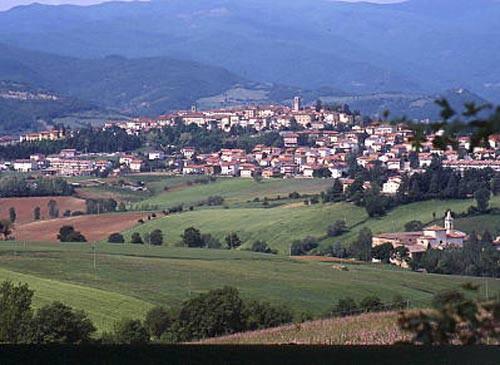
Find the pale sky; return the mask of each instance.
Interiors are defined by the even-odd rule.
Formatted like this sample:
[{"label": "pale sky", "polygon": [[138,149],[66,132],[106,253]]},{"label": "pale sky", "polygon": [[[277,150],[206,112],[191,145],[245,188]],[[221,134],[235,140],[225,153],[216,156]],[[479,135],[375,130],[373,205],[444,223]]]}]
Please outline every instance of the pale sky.
[{"label": "pale sky", "polygon": [[[54,5],[61,4],[67,4],[88,5],[106,2],[112,0],[0,0],[0,11],[3,11],[19,5],[26,5],[35,2],[46,4],[50,4]],[[403,0],[365,0],[365,1],[377,3],[389,3],[400,2]],[[363,0],[345,0],[343,1],[356,2]],[[123,1],[135,1],[133,0],[120,0]],[[139,0],[142,1],[148,1],[146,0]]]}]

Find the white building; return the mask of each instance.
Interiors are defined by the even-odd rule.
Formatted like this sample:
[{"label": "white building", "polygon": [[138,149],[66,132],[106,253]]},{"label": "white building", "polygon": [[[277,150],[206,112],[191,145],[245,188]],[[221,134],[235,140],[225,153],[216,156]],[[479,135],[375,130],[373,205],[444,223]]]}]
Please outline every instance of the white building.
[{"label": "white building", "polygon": [[36,163],[34,161],[30,160],[16,160],[15,162],[14,160],[13,166],[14,170],[20,172],[29,172],[35,169],[36,165]]},{"label": "white building", "polygon": [[395,195],[399,189],[402,182],[402,179],[399,177],[392,177],[394,178],[389,178],[387,182],[383,184],[382,193],[390,195]]}]

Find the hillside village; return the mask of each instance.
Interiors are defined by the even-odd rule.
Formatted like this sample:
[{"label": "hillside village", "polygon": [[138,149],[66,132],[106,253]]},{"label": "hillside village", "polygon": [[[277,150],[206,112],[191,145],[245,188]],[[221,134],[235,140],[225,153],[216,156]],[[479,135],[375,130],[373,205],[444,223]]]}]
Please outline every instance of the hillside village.
[{"label": "hillside village", "polygon": [[[319,106],[302,107],[300,98],[296,97],[291,108],[284,106],[263,106],[218,110],[198,111],[195,106],[189,111],[181,111],[156,118],[141,118],[123,121],[111,121],[102,127],[104,130],[118,127],[130,135],[144,135],[150,132],[178,124],[193,125],[210,130],[219,129],[228,132],[235,128],[246,128],[262,134],[279,131],[281,142],[271,146],[258,144],[250,151],[242,149],[223,149],[209,153],[202,153],[194,147],[169,146],[162,149],[147,149],[140,153],[87,153],[73,149],[65,149],[56,155],[32,154],[29,159],[6,161],[0,161],[0,169],[24,172],[38,172],[48,175],[73,176],[87,176],[106,172],[113,174],[164,171],[180,175],[211,175],[248,178],[307,178],[320,177],[341,179],[346,188],[352,181],[345,177],[353,155],[358,166],[369,169],[379,164],[389,170],[389,178],[383,185],[382,193],[392,195],[398,191],[403,176],[421,172],[432,163],[433,158],[439,157],[444,167],[462,172],[468,169],[482,169],[489,168],[500,172],[500,135],[490,135],[487,146],[477,147],[469,152],[470,142],[468,137],[459,137],[459,150],[449,149],[445,151],[433,147],[434,134],[428,135],[416,152],[413,131],[403,124],[394,125],[381,121],[372,121],[350,112],[347,105],[333,110]],[[18,139],[4,137],[0,143],[4,145],[42,141],[55,141],[67,137],[62,129],[21,135]]]}]

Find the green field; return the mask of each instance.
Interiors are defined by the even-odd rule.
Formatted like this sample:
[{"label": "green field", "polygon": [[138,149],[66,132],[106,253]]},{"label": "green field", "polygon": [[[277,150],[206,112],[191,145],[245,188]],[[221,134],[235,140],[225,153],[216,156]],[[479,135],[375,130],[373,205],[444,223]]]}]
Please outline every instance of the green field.
[{"label": "green field", "polygon": [[19,272],[7,270],[3,268],[0,271],[0,281],[8,280],[17,283],[26,283],[35,291],[34,300],[34,305],[36,309],[55,300],[60,301],[75,308],[84,309],[97,327],[101,330],[112,330],[113,323],[125,317],[132,318],[143,317],[152,306],[151,304],[140,299],[117,293],[94,288],[87,286],[79,285],[55,279],[48,279],[33,275],[25,274]]},{"label": "green field", "polygon": [[[340,219],[345,220],[351,231],[340,237],[325,240],[324,245],[336,241],[347,243],[352,241],[363,226],[371,229],[373,233],[393,232],[403,230],[406,223],[412,220],[419,220],[425,223],[432,222],[434,212],[437,217],[444,216],[445,210],[450,209],[456,212],[466,211],[468,207],[474,203],[472,200],[457,200],[455,201],[427,201],[401,206],[391,211],[384,218],[369,218],[364,209],[347,203],[329,204],[319,204],[311,206],[306,206],[300,202],[268,209],[259,208],[203,209],[162,218],[138,227],[131,231],[126,233],[127,238],[134,232],[146,233],[156,229],[161,229],[165,235],[166,243],[172,246],[180,241],[180,236],[185,229],[192,226],[198,228],[204,233],[210,233],[222,240],[230,232],[237,232],[240,237],[247,245],[257,240],[264,240],[282,254],[288,253],[290,245],[295,239],[302,239],[307,236],[324,237],[329,225]],[[500,206],[500,196],[491,201],[493,206]]]},{"label": "green field", "polygon": [[[256,182],[252,179],[230,178],[218,178],[216,182],[208,184],[197,184],[190,186],[182,186],[182,181],[186,182],[197,178],[193,176],[191,177],[165,178],[164,180],[145,182],[149,189],[158,194],[137,204],[137,207],[146,206],[156,206],[161,209],[167,208],[181,204],[188,206],[204,201],[210,196],[222,196],[225,200],[225,205],[230,206],[234,206],[241,205],[258,198],[262,201],[265,198],[287,197],[289,193],[296,192],[303,194],[316,194],[325,190],[333,184],[333,181],[328,179],[273,179]],[[163,186],[169,186],[171,191],[164,192],[160,191]]]},{"label": "green field", "polygon": [[[100,244],[97,248],[96,263],[97,270],[93,271],[93,258],[90,246],[81,244],[51,245],[18,245],[3,242],[0,246],[0,279],[10,278],[15,281],[27,282],[37,290],[36,303],[40,305],[50,300],[60,300],[89,312],[101,330],[108,328],[115,319],[122,317],[142,318],[146,310],[153,304],[177,306],[190,296],[227,285],[239,288],[244,298],[253,298],[290,306],[297,313],[305,312],[315,315],[323,314],[341,297],[350,296],[358,300],[373,293],[388,302],[398,293],[409,300],[413,306],[424,306],[428,304],[433,294],[441,290],[455,288],[462,283],[471,281],[481,285],[483,294],[485,279],[422,274],[401,270],[392,266],[369,265],[348,265],[348,271],[341,271],[333,263],[301,262],[279,256],[273,256],[236,251],[121,245]],[[500,289],[500,280],[488,279],[489,293],[498,293]]]}]

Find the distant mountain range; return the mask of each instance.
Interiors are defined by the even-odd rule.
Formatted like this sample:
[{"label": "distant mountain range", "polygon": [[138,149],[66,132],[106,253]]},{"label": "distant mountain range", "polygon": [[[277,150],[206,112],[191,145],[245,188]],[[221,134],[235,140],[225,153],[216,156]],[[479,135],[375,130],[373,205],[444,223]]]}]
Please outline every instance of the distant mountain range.
[{"label": "distant mountain range", "polygon": [[[411,0],[399,4],[381,5],[366,3],[350,3],[327,0],[153,0],[149,2],[113,2],[87,7],[30,5],[0,13],[0,42],[26,48],[74,57],[93,58],[116,54],[133,58],[162,57],[190,60],[204,64],[221,66],[226,70],[217,84],[209,88],[204,84],[199,95],[214,92],[241,77],[247,80],[313,89],[325,86],[351,94],[366,94],[396,92],[425,95],[454,88],[465,88],[493,101],[500,102],[500,48],[496,46],[500,35],[500,2],[495,0]],[[112,66],[121,63],[116,59],[106,61]],[[129,62],[128,72],[136,67]]]},{"label": "distant mountain range", "polygon": [[[225,107],[249,104],[282,103],[290,104],[294,95],[301,95],[307,104],[319,99],[327,103],[349,104],[352,110],[356,110],[366,115],[379,115],[388,108],[394,116],[406,116],[410,118],[437,118],[440,112],[434,102],[437,95],[398,93],[377,93],[353,96],[342,91],[327,87],[315,89],[306,89],[290,86],[249,81],[220,67],[162,57],[139,58],[131,59],[118,56],[90,59],[81,59],[22,49],[0,44],[0,81],[0,93],[0,130],[4,133],[40,128],[57,121],[78,125],[103,121],[114,114],[136,116],[154,116],[178,109],[186,109],[195,103],[202,109]],[[439,96],[448,97],[457,109],[466,101],[474,101],[480,104],[487,102],[478,96],[462,89],[443,93]]]}]

